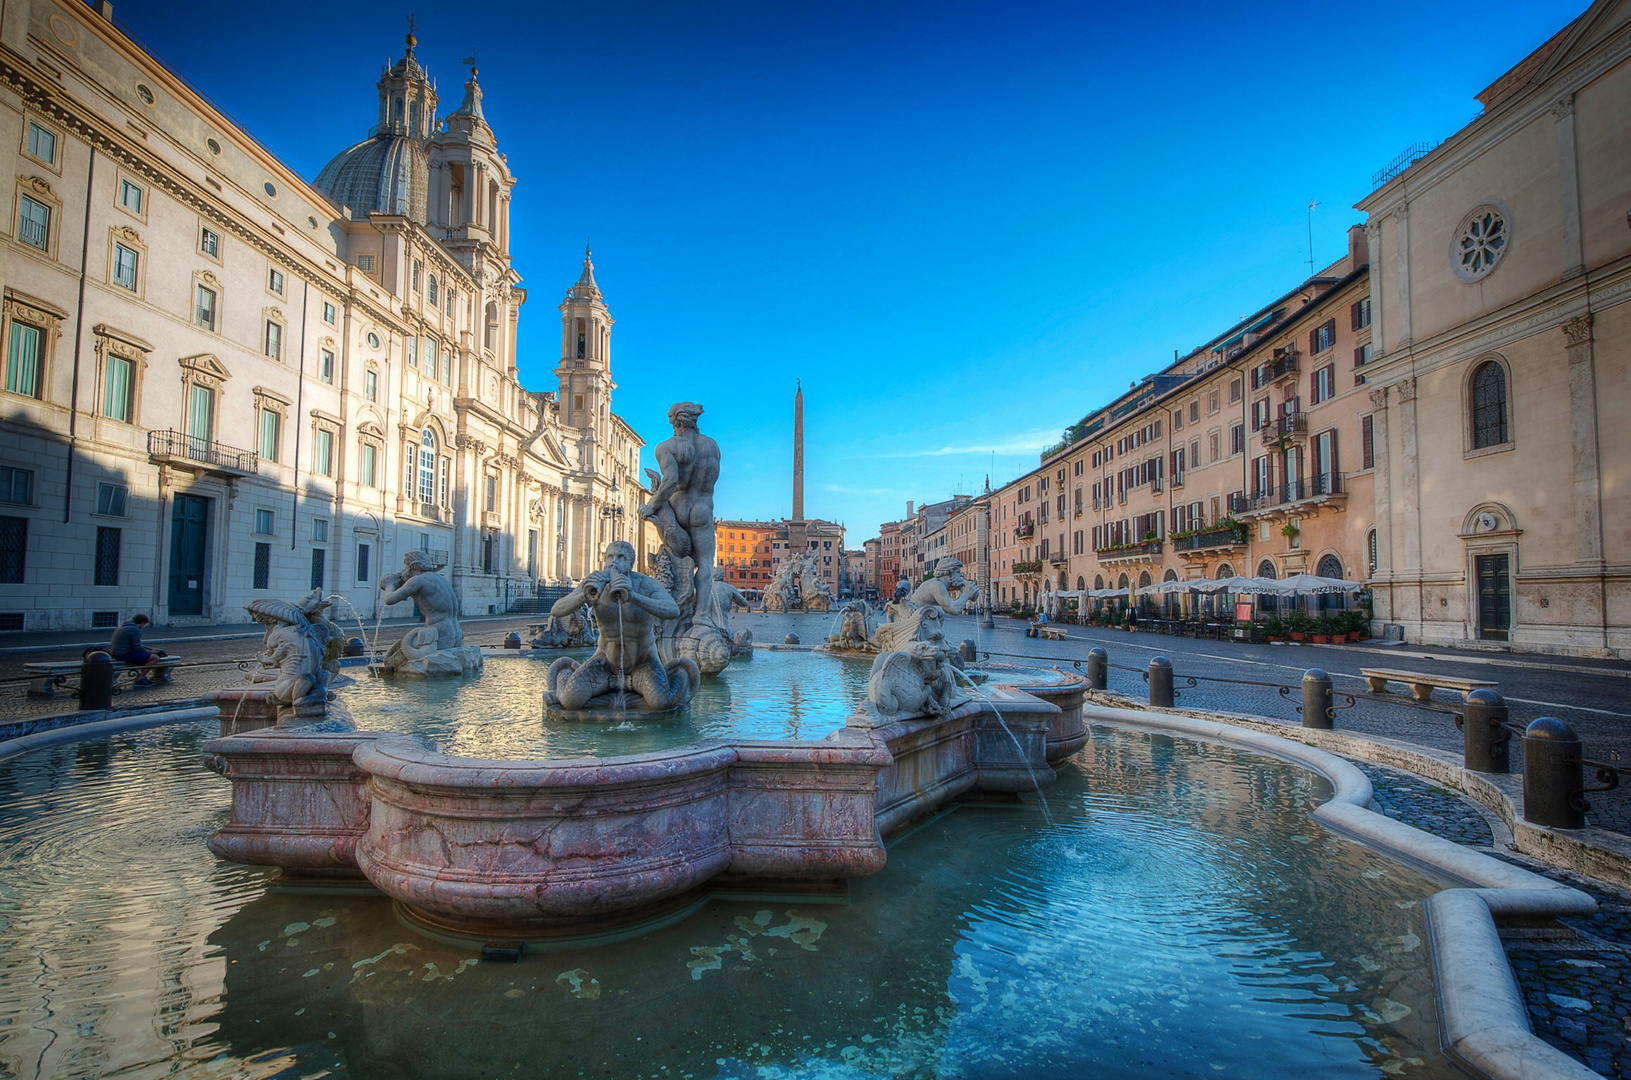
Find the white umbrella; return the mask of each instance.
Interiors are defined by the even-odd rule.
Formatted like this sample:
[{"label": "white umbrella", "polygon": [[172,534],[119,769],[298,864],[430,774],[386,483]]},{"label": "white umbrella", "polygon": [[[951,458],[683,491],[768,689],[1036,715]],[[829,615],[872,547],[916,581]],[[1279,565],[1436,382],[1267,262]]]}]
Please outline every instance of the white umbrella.
[{"label": "white umbrella", "polygon": [[1291,595],[1293,590],[1286,588],[1284,581],[1274,579],[1234,577],[1218,583],[1225,586],[1227,591],[1237,595],[1269,595],[1280,596]]},{"label": "white umbrella", "polygon": [[1363,589],[1363,585],[1358,582],[1306,574],[1296,574],[1281,580],[1277,583],[1283,587],[1285,595],[1301,594],[1357,593]]}]

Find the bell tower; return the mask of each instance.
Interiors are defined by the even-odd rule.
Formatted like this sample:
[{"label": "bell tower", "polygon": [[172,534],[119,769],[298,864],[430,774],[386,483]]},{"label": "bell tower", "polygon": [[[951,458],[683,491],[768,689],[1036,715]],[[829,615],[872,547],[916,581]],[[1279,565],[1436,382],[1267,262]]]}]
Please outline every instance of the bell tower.
[{"label": "bell tower", "polygon": [[417,40],[414,21],[410,15],[404,57],[384,71],[377,86],[379,93],[379,110],[376,134],[404,135],[421,142],[428,138],[434,126],[438,99],[434,84],[416,58]]},{"label": "bell tower", "polygon": [[[585,433],[595,447],[610,446],[610,398],[615,386],[610,369],[610,334],[613,323],[595,279],[591,253],[587,245],[580,278],[568,291],[559,309],[562,314],[562,357],[556,372],[559,382],[559,413],[562,424]],[[591,449],[583,464],[586,469],[599,469],[598,451]]]}]

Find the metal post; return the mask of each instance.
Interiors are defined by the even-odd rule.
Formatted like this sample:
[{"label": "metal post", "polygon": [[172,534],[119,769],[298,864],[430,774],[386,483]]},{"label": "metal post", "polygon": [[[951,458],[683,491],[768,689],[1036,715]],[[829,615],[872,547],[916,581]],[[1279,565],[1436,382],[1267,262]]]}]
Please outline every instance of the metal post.
[{"label": "metal post", "polygon": [[1302,723],[1305,728],[1331,730],[1334,726],[1332,679],[1321,669],[1313,668],[1306,671],[1302,680]]},{"label": "metal post", "polygon": [[981,629],[995,629],[992,610],[989,604],[985,608],[984,615],[980,624]]},{"label": "metal post", "polygon": [[1087,674],[1089,690],[1107,690],[1107,653],[1103,648],[1095,647],[1088,652],[1087,659]]},{"label": "metal post", "polygon": [[1169,708],[1174,706],[1173,673],[1172,664],[1164,657],[1158,656],[1150,659],[1148,671],[1149,691],[1149,703],[1152,707]]},{"label": "metal post", "polygon": [[1510,772],[1509,751],[1510,732],[1503,727],[1509,716],[1508,708],[1499,694],[1489,689],[1477,689],[1466,695],[1462,725],[1464,733],[1464,767],[1472,771],[1503,774]]},{"label": "metal post", "polygon": [[81,668],[79,697],[81,710],[111,710],[112,700],[115,677],[115,669],[111,656],[105,651],[94,651],[84,657]]},{"label": "metal post", "polygon": [[960,643],[959,650],[960,656],[965,663],[973,663],[976,659],[976,643],[971,639],[965,639]]},{"label": "metal post", "polygon": [[1530,722],[1524,733],[1524,820],[1530,823],[1554,828],[1579,829],[1585,826],[1585,802],[1581,795],[1584,788],[1581,739],[1570,725],[1556,718],[1542,717]]}]

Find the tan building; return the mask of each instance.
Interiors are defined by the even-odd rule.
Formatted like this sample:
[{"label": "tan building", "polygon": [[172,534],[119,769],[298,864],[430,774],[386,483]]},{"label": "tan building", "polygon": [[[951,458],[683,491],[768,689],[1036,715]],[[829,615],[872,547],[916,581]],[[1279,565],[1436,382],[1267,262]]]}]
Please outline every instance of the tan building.
[{"label": "tan building", "polygon": [[725,569],[725,580],[745,592],[758,592],[770,580],[772,569],[772,548],[778,537],[785,540],[786,528],[784,521],[716,521],[716,566]]},{"label": "tan building", "polygon": [[892,597],[901,578],[900,546],[901,542],[901,521],[883,522],[880,526],[877,584],[879,596],[885,598]]},{"label": "tan building", "polygon": [[640,521],[639,436],[610,410],[610,320],[587,259],[564,304],[558,392],[527,391],[516,377],[515,329],[525,295],[509,257],[509,205],[515,183],[483,112],[481,87],[472,71],[458,106],[444,116],[409,35],[407,52],[381,75],[375,108],[356,101],[358,129],[370,132],[307,183],[89,6],[67,0],[0,0],[0,130],[14,177],[0,259],[5,374],[0,412],[0,629],[101,628],[141,610],[170,625],[245,621],[244,601],[323,588],[373,617],[380,574],[399,568],[405,550],[427,550],[446,566],[466,615],[498,610],[544,583],[587,573],[604,541],[620,535],[649,550]]},{"label": "tan building", "polygon": [[[844,567],[843,558],[845,531],[842,524],[818,519],[807,519],[804,523],[804,534],[808,552],[817,556],[817,571],[837,597]],[[788,522],[779,522],[777,535],[772,542],[771,564],[773,571],[789,550]]]},{"label": "tan building", "polygon": [[987,493],[952,511],[945,528],[947,535],[947,554],[962,563],[965,577],[975,582],[982,592],[979,606],[983,608],[990,600],[990,515],[991,495]]},{"label": "tan building", "polygon": [[881,537],[867,540],[863,545],[865,560],[865,568],[864,593],[870,597],[876,597],[879,591],[882,541]]},{"label": "tan building", "polygon": [[1371,374],[1376,452],[1377,618],[1415,641],[1631,657],[1631,424],[1631,217],[1631,142],[1625,135],[1631,101],[1631,7],[1600,0],[1481,94],[1482,114],[1425,156],[1408,154],[1378,176],[1378,186],[1358,207],[1367,213],[1373,251],[1371,287],[1377,346]]}]

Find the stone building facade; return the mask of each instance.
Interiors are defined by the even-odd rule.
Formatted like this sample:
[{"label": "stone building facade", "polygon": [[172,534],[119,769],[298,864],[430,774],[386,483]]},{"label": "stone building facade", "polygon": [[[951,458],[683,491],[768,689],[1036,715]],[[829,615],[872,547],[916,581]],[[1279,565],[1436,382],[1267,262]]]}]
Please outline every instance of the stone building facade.
[{"label": "stone building facade", "polygon": [[1425,156],[1408,155],[1378,177],[1377,188],[1360,203],[1371,235],[1376,352],[1371,390],[1377,452],[1375,514],[1380,563],[1373,585],[1377,620],[1402,626],[1407,640],[1575,654],[1631,656],[1631,425],[1631,205],[1631,145],[1624,120],[1631,110],[1631,6],[1600,0],[1481,94],[1482,113]]},{"label": "stone building facade", "polygon": [[509,259],[509,205],[515,182],[483,113],[481,89],[473,69],[457,109],[439,117],[435,89],[408,40],[404,56],[380,75],[375,126],[308,184],[93,8],[64,0],[3,0],[0,29],[0,131],[14,179],[0,254],[5,375],[0,407],[0,628],[23,630],[108,626],[140,610],[169,625],[244,621],[245,600],[321,588],[345,597],[362,619],[376,616],[377,580],[416,548],[445,562],[466,615],[493,612],[545,582],[583,575],[614,534],[650,549],[640,524],[639,435],[610,411],[609,319],[588,259],[564,303],[559,392],[528,391],[516,375],[516,325],[526,294]]}]

